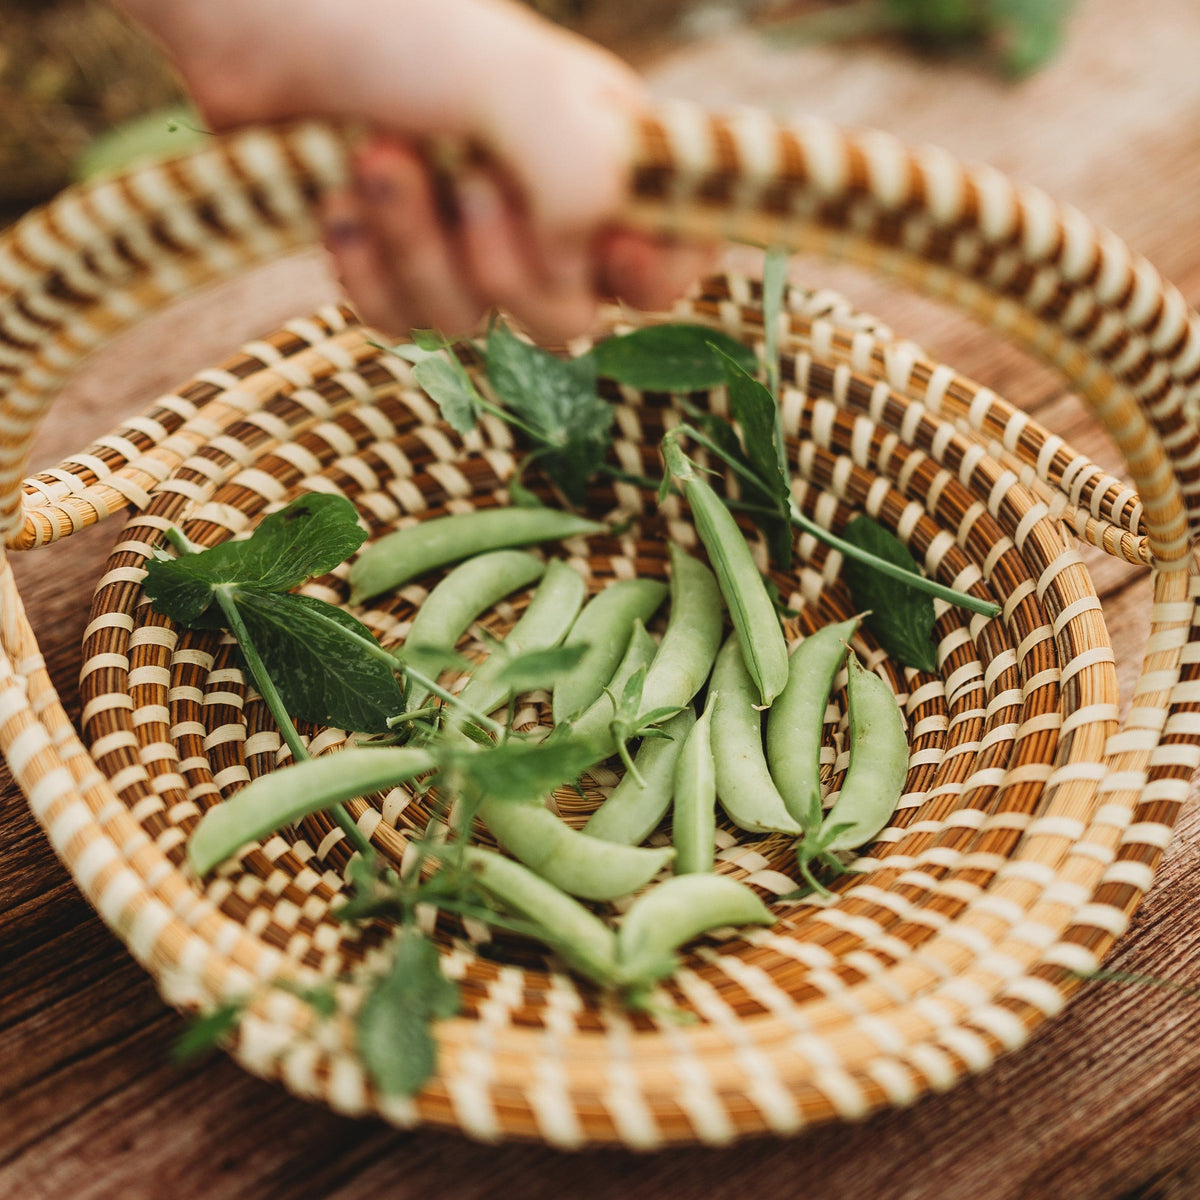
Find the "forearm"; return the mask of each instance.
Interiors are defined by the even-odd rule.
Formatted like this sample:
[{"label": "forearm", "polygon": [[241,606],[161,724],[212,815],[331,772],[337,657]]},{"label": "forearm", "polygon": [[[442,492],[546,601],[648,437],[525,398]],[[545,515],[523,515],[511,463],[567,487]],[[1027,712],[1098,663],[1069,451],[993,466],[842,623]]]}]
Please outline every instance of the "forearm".
[{"label": "forearm", "polygon": [[524,87],[553,70],[558,50],[575,39],[508,0],[263,0],[115,0],[122,8],[161,41],[208,120],[218,127],[254,119],[269,120],[298,116],[360,117],[364,114],[389,114],[388,124],[399,133],[465,132],[487,127],[486,98],[510,84]]}]

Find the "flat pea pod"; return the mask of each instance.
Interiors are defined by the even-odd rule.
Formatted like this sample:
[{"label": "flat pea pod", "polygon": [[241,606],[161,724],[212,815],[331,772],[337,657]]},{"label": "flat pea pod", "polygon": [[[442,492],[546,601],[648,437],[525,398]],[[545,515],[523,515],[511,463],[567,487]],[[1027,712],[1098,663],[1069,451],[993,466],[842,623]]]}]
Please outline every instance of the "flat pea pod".
[{"label": "flat pea pod", "polygon": [[780,831],[799,835],[803,828],[790,814],[770,775],[763,749],[760,713],[756,707],[758,695],[742,656],[736,631],[728,637],[717,658],[709,688],[718,692],[711,723],[711,746],[714,759],[717,797],[730,819],[741,828],[753,832]]},{"label": "flat pea pod", "polygon": [[552,714],[556,724],[581,713],[598,698],[616,670],[635,620],[648,622],[668,594],[668,586],[659,580],[637,578],[618,581],[608,586],[587,603],[568,633],[564,645],[587,645],[584,656],[570,673],[556,684],[552,700]]},{"label": "flat pea pod", "polygon": [[894,692],[884,679],[863,667],[852,651],[848,656],[848,696],[850,759],[839,796],[822,823],[822,832],[831,831],[840,824],[848,827],[832,837],[823,848],[829,852],[856,848],[870,841],[887,825],[902,795],[908,767],[909,751],[902,714]]},{"label": "flat pea pod", "polygon": [[486,800],[479,807],[478,816],[504,849],[550,883],[574,896],[597,901],[612,900],[638,890],[651,880],[675,855],[671,848],[654,849],[619,845],[577,832],[542,805]]},{"label": "flat pea pod", "polygon": [[394,786],[432,770],[436,764],[433,756],[425,749],[363,747],[317,757],[256,778],[229,799],[207,811],[191,834],[187,848],[188,862],[197,875],[202,877],[249,842],[258,840],[280,828],[339,803]]},{"label": "flat pea pod", "polygon": [[696,719],[694,711],[690,704],[661,725],[666,738],[644,738],[634,761],[643,783],[628,771],[612,793],[592,815],[584,827],[583,833],[603,840],[630,845],[641,844],[661,821],[671,803],[677,760]]},{"label": "flat pea pod", "polygon": [[745,538],[729,510],[705,479],[699,475],[674,443],[668,440],[663,446],[668,468],[680,482],[691,509],[697,532],[708,554],[749,670],[763,706],[769,706],[785,686],[788,676],[788,651],[779,618]]},{"label": "flat pea pod", "polygon": [[672,828],[672,840],[676,850],[675,871],[677,875],[712,872],[715,859],[715,819],[716,789],[715,766],[711,744],[711,728],[712,714],[718,693],[710,688],[704,712],[689,733],[678,758],[675,770]]},{"label": "flat pea pod", "polygon": [[603,531],[603,525],[557,509],[543,507],[531,508],[497,507],[425,520],[387,535],[368,546],[350,567],[351,604],[361,603],[436,568],[468,558],[485,551],[589,535]]},{"label": "flat pea pod", "polygon": [[505,684],[495,682],[495,677],[511,657],[527,651],[552,649],[567,635],[583,603],[586,585],[581,575],[561,559],[550,560],[543,577],[527,608],[501,643],[477,669],[458,696],[463,705],[480,713],[487,714],[508,701],[510,693]]},{"label": "flat pea pod", "polygon": [[[451,651],[473,621],[510,593],[539,579],[546,569],[546,564],[534,555],[518,550],[498,550],[478,555],[455,567],[431,590],[411,623],[404,646]],[[417,689],[409,698],[409,709],[420,708],[429,693]]]},{"label": "flat pea pod", "polygon": [[772,925],[775,918],[753,890],[728,876],[703,873],[674,876],[649,890],[631,905],[618,931],[617,950],[621,976],[627,987],[645,986],[670,974],[676,967],[675,949],[702,933],[723,926]]},{"label": "flat pea pod", "polygon": [[766,751],[771,774],[788,810],[797,821],[803,821],[812,794],[820,795],[820,757],[825,713],[834,679],[846,655],[847,645],[859,623],[856,617],[836,624],[824,626],[802,640],[790,658],[787,684],[768,712],[766,722]]},{"label": "flat pea pod", "polygon": [[586,907],[520,863],[485,849],[471,846],[463,850],[465,866],[483,890],[510,912],[535,924],[540,938],[548,943],[570,967],[601,985],[612,985],[617,976],[616,937],[612,929]]},{"label": "flat pea pod", "polygon": [[[607,691],[620,698],[627,681],[640,669],[649,667],[659,650],[659,645],[645,629],[640,619],[636,621],[620,662],[611,679],[606,682]],[[594,741],[601,746],[612,746],[609,728],[614,716],[614,704],[607,693],[602,693],[578,718],[557,728],[583,739]]]},{"label": "flat pea pod", "polygon": [[673,543],[669,547],[671,608],[666,629],[657,653],[647,672],[640,710],[645,713],[661,708],[679,708],[691,702],[708,677],[721,642],[723,619],[721,595],[716,579],[708,567]]}]

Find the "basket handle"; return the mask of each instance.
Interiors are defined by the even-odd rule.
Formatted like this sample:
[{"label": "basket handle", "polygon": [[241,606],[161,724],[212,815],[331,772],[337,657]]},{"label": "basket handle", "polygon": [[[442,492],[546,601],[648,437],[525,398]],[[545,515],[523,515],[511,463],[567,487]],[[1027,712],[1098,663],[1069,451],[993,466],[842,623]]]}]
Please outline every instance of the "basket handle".
[{"label": "basket handle", "polygon": [[[1190,531],[1200,523],[1200,444],[1192,417],[1200,404],[1200,319],[1150,264],[1077,212],[988,168],[966,168],[942,150],[909,149],[886,134],[844,131],[816,119],[783,126],[759,111],[719,117],[687,104],[666,104],[638,120],[631,188],[621,221],[640,228],[823,251],[902,278],[924,292],[945,297],[1047,358],[1082,392],[1123,453],[1143,503],[1145,527],[1156,564],[1167,569],[1190,560]],[[348,176],[344,134],[335,127],[308,122],[278,130],[249,130],[219,139],[201,152],[66,192],[49,206],[24,218],[0,240],[0,526],[10,547],[26,548],[54,540],[91,519],[43,492],[22,495],[30,442],[50,398],[78,362],[113,333],[187,288],[223,277],[315,239],[314,203]]]}]

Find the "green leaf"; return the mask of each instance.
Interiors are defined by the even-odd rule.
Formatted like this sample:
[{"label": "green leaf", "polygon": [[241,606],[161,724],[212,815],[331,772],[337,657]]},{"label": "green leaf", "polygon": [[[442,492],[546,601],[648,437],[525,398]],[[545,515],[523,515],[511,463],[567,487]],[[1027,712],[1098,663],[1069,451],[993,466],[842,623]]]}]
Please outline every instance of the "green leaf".
[{"label": "green leaf", "polygon": [[413,368],[413,375],[417,382],[438,405],[443,417],[451,427],[461,434],[469,433],[475,426],[479,416],[478,394],[466,373],[440,356],[433,356],[416,363]]},{"label": "green leaf", "polygon": [[280,979],[272,985],[279,990],[295,996],[310,1007],[320,1019],[329,1019],[336,1015],[338,1008],[337,998],[332,981],[327,981],[310,986],[303,985]]},{"label": "green leaf", "polygon": [[[887,652],[905,665],[928,671],[936,670],[936,650],[932,637],[936,616],[932,598],[916,589],[890,579],[869,566],[847,558],[843,559],[842,572],[858,608],[871,611],[864,621]],[[844,540],[919,576],[918,565],[904,544],[869,516],[859,515],[849,522],[842,534]]]},{"label": "green leaf", "polygon": [[222,1041],[234,1032],[243,1016],[246,1006],[243,1000],[223,1004],[192,1019],[185,1030],[172,1046],[170,1053],[172,1061],[180,1065],[196,1061],[217,1048]]},{"label": "green leaf", "polygon": [[541,688],[550,688],[564,675],[574,669],[590,647],[583,643],[527,651],[509,657],[496,674],[493,681],[517,694]]},{"label": "green leaf", "polygon": [[515,507],[528,508],[544,507],[542,500],[532,491],[523,485],[515,475],[509,482],[508,487],[510,504]]},{"label": "green leaf", "polygon": [[999,46],[1000,63],[1009,74],[1020,77],[1036,70],[1057,52],[1062,42],[1064,21],[1071,7],[1069,0],[991,0],[991,16]]},{"label": "green leaf", "polygon": [[[223,585],[248,586],[271,592],[286,592],[311,577],[334,569],[366,540],[352,502],[340,496],[311,493],[298,498],[263,520],[248,539],[226,541],[210,549],[172,559],[150,559],[146,564],[145,590],[155,610],[186,626],[194,625],[212,604],[216,588]],[[223,621],[215,619],[207,624],[223,625]]]},{"label": "green leaf", "polygon": [[756,367],[753,352],[729,335],[694,324],[665,324],[644,327],[627,334],[608,338],[598,343],[592,352],[597,374],[640,389],[652,391],[681,392],[711,388],[725,382],[724,353],[750,371]]},{"label": "green leaf", "polygon": [[399,667],[410,667],[424,675],[435,678],[448,668],[470,673],[475,665],[471,660],[454,649],[434,645],[406,644],[397,649],[395,656]]},{"label": "green leaf", "polygon": [[780,466],[781,456],[777,441],[776,403],[769,390],[735,361],[726,356],[725,363],[731,410],[741,430],[746,455],[756,475],[762,482],[765,490],[775,503],[786,507],[790,494],[788,481]]},{"label": "green leaf", "polygon": [[565,360],[516,338],[503,324],[497,323],[490,331],[487,344],[487,371],[489,382],[510,411],[536,430],[542,444],[536,460],[573,504],[581,504],[585,498],[587,481],[601,464],[611,440],[613,408],[596,394],[595,365],[590,356]]},{"label": "green leaf", "polygon": [[575,781],[583,772],[606,756],[604,750],[588,740],[569,736],[536,744],[513,737],[493,748],[479,751],[445,752],[448,772],[463,790],[477,798],[486,798],[503,802],[519,802],[536,800],[563,784]]},{"label": "green leaf", "polygon": [[437,1068],[437,1046],[430,1027],[434,1020],[455,1015],[460,1003],[458,986],[442,974],[440,957],[432,943],[415,929],[405,929],[397,940],[388,972],[377,979],[361,1005],[356,1022],[358,1048],[363,1064],[380,1091],[387,1095],[410,1096],[420,1090]]},{"label": "green leaf", "polygon": [[428,353],[434,353],[441,350],[450,348],[455,344],[454,340],[448,338],[437,329],[412,329],[410,335],[413,343],[420,349]]},{"label": "green leaf", "polygon": [[366,734],[387,732],[387,718],[403,710],[403,696],[398,681],[382,650],[375,656],[364,643],[376,644],[370,630],[347,612],[313,597],[268,592],[260,589],[237,588],[232,596],[252,639],[291,716]]}]

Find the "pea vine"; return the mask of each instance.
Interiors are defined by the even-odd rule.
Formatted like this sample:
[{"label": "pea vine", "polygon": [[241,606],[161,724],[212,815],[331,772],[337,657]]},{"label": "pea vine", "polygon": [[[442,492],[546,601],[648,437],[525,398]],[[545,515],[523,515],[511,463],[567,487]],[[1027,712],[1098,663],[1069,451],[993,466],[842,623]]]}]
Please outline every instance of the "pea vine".
[{"label": "pea vine", "polygon": [[[588,645],[506,649],[490,658],[485,693],[509,696],[508,721],[496,721],[437,684],[442,669],[472,666],[450,649],[406,645],[394,653],[350,613],[294,589],[342,564],[366,539],[353,504],[340,496],[307,494],[262,520],[250,535],[203,549],[172,528],[146,565],[145,591],[155,609],[185,628],[230,631],[244,670],[272,714],[307,786],[279,771],[255,781],[206,815],[188,843],[189,862],[202,876],[247,842],[322,811],[339,825],[353,854],[347,868],[348,898],[336,913],[345,922],[385,917],[398,927],[387,964],[369,976],[356,1017],[359,1052],[375,1083],[388,1093],[412,1094],[437,1067],[432,1023],[457,1011],[460,997],[419,917],[436,909],[540,939],[598,985],[620,992],[630,1005],[649,1005],[654,983],[672,970],[675,945],[651,934],[656,908],[667,903],[661,883],[633,904],[618,936],[567,895],[538,897],[526,880],[513,886],[508,861],[469,845],[475,815],[509,804],[529,814],[525,800],[574,783],[615,748],[635,782],[642,783],[629,743],[670,736],[659,727],[678,707],[643,708],[644,666],[612,685],[597,728],[570,723],[542,742],[512,730],[513,695],[552,685],[577,666]],[[435,332],[418,331],[411,344],[395,347],[451,426],[465,435],[485,416],[513,426],[527,449],[510,494],[517,505],[541,503],[521,479],[535,465],[569,505],[584,506],[589,483],[599,475],[625,479],[664,494],[679,487],[679,441],[688,441],[730,469],[739,493],[725,501],[758,525],[777,567],[789,567],[796,527],[840,551],[857,607],[874,609],[874,632],[894,657],[921,670],[935,667],[933,596],[992,617],[998,607],[923,577],[905,547],[876,521],[859,515],[836,535],[810,520],[793,498],[780,411],[779,331],[784,287],[782,256],[772,255],[766,272],[764,384],[753,353],[721,332],[685,323],[654,326],[602,341],[588,354],[567,361],[530,345],[497,320],[482,342],[453,343]],[[599,380],[677,395],[687,420],[668,433],[667,458],[676,464],[661,480],[626,474],[609,462],[615,408],[599,394]],[[422,791],[432,816],[399,871],[379,858],[346,805],[357,797],[404,782]],[[800,873],[820,891],[812,867],[841,868],[832,845],[845,826],[823,824],[817,795],[806,818]],[[178,1048],[185,1057],[229,1036],[256,994],[217,1007],[193,1024]],[[355,755],[313,760],[294,719],[355,731],[369,739]],[[704,886],[728,892],[714,901],[726,924],[772,920],[754,895],[726,880]],[[326,1018],[337,1010],[337,979],[312,989],[280,983]],[[724,386],[729,398],[729,419],[693,404],[692,394]],[[681,877],[670,888],[682,896],[700,886]],[[473,360],[483,364],[484,391],[466,367]]]}]

